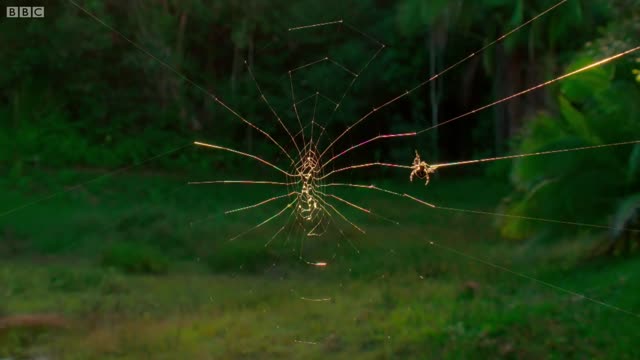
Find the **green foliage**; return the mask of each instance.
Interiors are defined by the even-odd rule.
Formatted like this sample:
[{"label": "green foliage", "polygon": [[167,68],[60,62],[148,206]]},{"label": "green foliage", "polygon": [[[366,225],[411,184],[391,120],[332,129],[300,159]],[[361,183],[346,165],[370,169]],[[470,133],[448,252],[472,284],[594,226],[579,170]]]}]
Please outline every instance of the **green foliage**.
[{"label": "green foliage", "polygon": [[[507,207],[510,215],[546,218],[565,221],[604,224],[611,221],[616,233],[635,216],[635,196],[626,198],[640,189],[640,182],[637,176],[639,153],[638,146],[620,146],[534,157],[521,158],[515,161],[512,171],[512,180],[517,189]],[[538,116],[529,123],[517,153],[528,153],[600,145],[638,139],[635,134],[640,134],[640,124],[637,120],[639,106],[637,100],[640,96],[640,89],[627,77],[614,77],[615,66],[611,65],[580,74],[563,82],[558,97],[558,113],[554,115],[543,114]],[[541,231],[567,231],[568,227],[541,224],[522,219],[512,218],[505,221],[502,229],[503,235],[514,238],[521,238]],[[591,63],[594,59],[579,57],[568,69],[572,70]],[[616,67],[624,69],[627,65],[623,62]],[[610,213],[617,213],[613,220],[608,217]]]},{"label": "green foliage", "polygon": [[617,206],[617,211],[614,215],[611,223],[613,227],[612,232],[613,237],[621,237],[625,231],[625,228],[629,228],[636,223],[637,223],[640,209],[640,193],[635,194],[632,194],[622,199]]},{"label": "green foliage", "polygon": [[634,183],[640,181],[640,144],[635,144],[629,158],[627,176],[627,182]]},{"label": "green foliage", "polygon": [[[439,43],[448,44],[438,48],[438,71],[464,57],[482,45],[517,26],[552,4],[554,0],[524,1],[486,0],[473,2],[407,0],[382,4],[368,0],[351,3],[333,0],[320,3],[308,0],[293,3],[282,1],[211,2],[192,0],[162,2],[162,7],[154,2],[87,1],[81,6],[173,68],[217,96],[279,140],[287,137],[262,102],[242,60],[248,60],[274,108],[289,125],[296,124],[291,112],[289,88],[282,76],[286,71],[327,53],[352,69],[360,69],[378,47],[356,32],[342,27],[325,27],[299,32],[286,32],[287,27],[342,18],[388,45],[376,58],[350,91],[335,117],[323,118],[332,136],[371,109],[425,79],[430,55],[424,39],[434,33]],[[0,43],[8,44],[0,56],[3,72],[0,76],[0,147],[14,150],[0,153],[0,168],[9,170],[15,178],[27,166],[113,168],[134,163],[198,139],[209,139],[224,144],[241,144],[267,158],[277,158],[279,151],[205,94],[71,4],[54,5],[40,22],[2,21]],[[511,53],[527,52],[538,61],[551,52],[550,43],[559,44],[553,51],[554,55],[571,51],[593,35],[608,13],[602,9],[606,1],[586,2],[575,0],[537,21],[535,27],[506,39]],[[429,122],[429,108],[419,91],[402,106],[395,106],[368,121],[372,126],[356,128],[340,147],[374,134],[422,128]],[[222,162],[224,155],[211,151],[205,157],[196,152],[184,151],[152,161],[151,167],[203,173],[223,166],[239,167],[236,158]],[[308,84],[323,86],[334,101],[350,83],[334,70],[300,72],[300,93],[311,89]],[[442,82],[442,95],[455,109],[457,103],[465,102],[459,91],[466,77],[494,76],[492,66],[479,75],[450,72]],[[375,150],[381,156],[410,153],[415,145],[381,142]],[[474,100],[487,101],[485,93],[473,93]],[[485,138],[475,144],[490,148]],[[483,56],[497,56],[491,50]]]},{"label": "green foliage", "polygon": [[137,243],[133,243],[117,242],[106,247],[101,256],[101,264],[106,267],[112,267],[128,273],[155,274],[163,274],[167,272],[169,267],[169,261],[167,257],[158,250],[150,246]]}]

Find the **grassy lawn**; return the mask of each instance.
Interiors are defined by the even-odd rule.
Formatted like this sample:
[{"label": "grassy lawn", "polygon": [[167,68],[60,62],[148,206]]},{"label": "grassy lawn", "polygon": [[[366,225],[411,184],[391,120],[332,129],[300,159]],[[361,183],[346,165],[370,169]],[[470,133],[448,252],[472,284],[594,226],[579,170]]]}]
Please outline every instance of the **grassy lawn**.
[{"label": "grassy lawn", "polygon": [[[286,200],[223,217],[220,211],[246,206],[285,191],[279,188],[252,186],[185,186],[188,177],[149,175],[122,175],[94,182],[0,218],[0,318],[26,314],[54,314],[63,318],[66,326],[0,326],[0,358],[95,359],[129,359],[386,358],[602,358],[640,358],[637,330],[640,318],[540,284],[430,244],[439,244],[620,308],[640,312],[640,262],[636,259],[586,260],[584,255],[592,244],[584,235],[550,244],[509,242],[498,237],[493,217],[438,210],[381,193],[355,189],[335,193],[401,224],[394,224],[340,204],[342,213],[367,232],[365,236],[335,215],[333,219],[345,236],[330,228],[324,238],[304,238],[295,227],[287,227],[265,248],[266,244],[285,221],[287,214],[233,241],[229,239],[268,218],[286,204]],[[492,211],[505,193],[507,186],[487,179],[469,177],[463,180],[435,178],[426,189],[422,184],[400,187],[382,183],[375,184],[411,194],[443,206]],[[0,181],[2,211],[36,199],[97,174],[70,172],[39,175],[37,181],[20,183],[8,179]],[[327,261],[328,267],[315,267],[298,260],[302,245],[302,257],[309,262]]]}]

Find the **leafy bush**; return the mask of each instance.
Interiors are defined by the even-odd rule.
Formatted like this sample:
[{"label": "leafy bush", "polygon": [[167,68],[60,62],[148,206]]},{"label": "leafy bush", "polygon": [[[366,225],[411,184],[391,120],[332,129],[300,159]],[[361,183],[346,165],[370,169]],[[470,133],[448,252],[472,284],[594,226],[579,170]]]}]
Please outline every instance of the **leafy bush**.
[{"label": "leafy bush", "polygon": [[162,274],[168,272],[169,262],[167,257],[157,250],[149,246],[135,243],[127,243],[119,242],[108,247],[103,251],[101,262],[103,266],[116,268],[125,272],[130,273]]},{"label": "leafy bush", "polygon": [[[536,157],[521,158],[514,162],[511,175],[516,189],[506,204],[506,210],[508,214],[605,225],[609,222],[613,229],[611,236],[615,238],[637,217],[636,211],[640,205],[638,198],[640,191],[640,144],[568,152]],[[525,153],[609,144],[640,139],[640,101],[640,88],[630,75],[632,62],[624,62],[595,68],[564,81],[557,96],[558,115],[542,114],[530,122],[517,153]],[[508,218],[501,227],[503,235],[512,238],[520,238],[543,232],[551,234],[568,231],[575,231],[575,227],[536,222],[524,219]],[[581,57],[568,68],[569,72],[597,60],[589,57]]]}]

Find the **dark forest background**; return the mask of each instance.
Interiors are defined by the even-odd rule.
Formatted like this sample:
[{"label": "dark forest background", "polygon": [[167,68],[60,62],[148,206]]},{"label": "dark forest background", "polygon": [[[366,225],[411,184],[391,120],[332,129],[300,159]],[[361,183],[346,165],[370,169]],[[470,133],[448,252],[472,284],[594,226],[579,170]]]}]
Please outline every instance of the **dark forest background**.
[{"label": "dark forest background", "polygon": [[[71,4],[50,3],[46,18],[35,21],[3,21],[0,88],[3,149],[0,159],[7,175],[17,180],[31,168],[77,167],[111,169],[138,162],[200,138],[283,161],[278,149],[213,100],[206,90],[290,147],[287,137],[261,99],[244,62],[251,66],[268,99],[290,128],[297,123],[291,107],[287,71],[328,55],[356,72],[380,48],[368,35],[387,45],[364,71],[333,117],[321,97],[317,120],[333,138],[367,112],[436,74],[550,7],[556,1],[431,1],[241,2],[167,1],[138,2],[88,1],[79,5],[159,59],[155,60]],[[376,135],[423,129],[630,47],[638,37],[638,2],[633,0],[593,1],[568,1],[531,24],[371,117],[333,147],[343,149]],[[634,140],[638,130],[637,56],[631,56],[446,125],[412,139],[382,141],[349,154],[348,164],[375,160],[408,164],[417,148],[427,162],[467,160],[489,156]],[[636,178],[639,147],[597,151],[598,161],[588,153],[520,161],[512,171],[509,163],[494,163],[489,172],[513,180],[515,187],[530,195],[535,188],[541,203],[558,196],[577,204],[571,208],[535,209],[535,205],[516,201],[514,213],[533,211],[544,217],[601,221],[623,203],[618,226],[626,222],[639,203],[626,197],[638,190]],[[152,168],[194,174],[218,173],[232,169],[263,173],[270,170],[245,164],[247,160],[214,151],[203,157],[192,151],[183,151],[153,160]],[[339,68],[329,66],[318,66],[294,79],[297,95],[319,91],[337,102],[350,80]],[[343,19],[355,28],[337,25],[290,32],[290,27],[336,20]],[[398,172],[378,170],[354,172],[349,179],[396,176]],[[162,65],[161,60],[203,88],[198,89]],[[581,204],[582,191],[603,195]],[[521,224],[512,224],[513,235],[521,235]],[[590,214],[579,213],[598,208]]]}]

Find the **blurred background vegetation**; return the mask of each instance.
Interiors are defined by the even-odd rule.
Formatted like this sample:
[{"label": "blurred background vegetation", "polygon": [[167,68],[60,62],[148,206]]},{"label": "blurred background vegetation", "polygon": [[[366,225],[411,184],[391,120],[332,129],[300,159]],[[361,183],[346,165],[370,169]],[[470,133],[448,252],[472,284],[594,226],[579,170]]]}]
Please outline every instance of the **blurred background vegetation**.
[{"label": "blurred background vegetation", "polygon": [[[360,69],[379,47],[361,31],[386,45],[361,75],[334,115],[328,103],[320,104],[317,120],[333,139],[363,115],[465,57],[558,2],[549,0],[256,1],[159,0],[155,1],[81,1],[77,3],[109,26],[111,30],[69,2],[47,1],[45,19],[2,19],[0,26],[0,149],[1,198],[0,253],[7,262],[4,275],[8,295],[5,307],[14,312],[57,308],[34,300],[42,294],[25,291],[22,281],[71,294],[83,288],[96,295],[124,296],[136,287],[111,272],[164,275],[203,263],[209,273],[262,274],[279,262],[303,272],[289,246],[276,254],[263,246],[270,233],[260,233],[239,244],[221,241],[261,221],[260,214],[227,219],[207,215],[267,197],[271,190],[177,187],[188,181],[241,177],[280,181],[270,170],[222,152],[197,150],[188,144],[197,139],[253,153],[286,168],[289,163],[277,148],[213,100],[208,91],[292,149],[293,145],[263,102],[245,63],[250,66],[269,101],[290,127],[297,125],[292,108],[287,71],[328,55],[350,69]],[[514,255],[514,266],[529,267],[510,251],[533,240],[554,260],[562,250],[580,258],[596,244],[610,254],[629,254],[639,246],[637,233],[626,230],[640,226],[640,144],[441,170],[420,197],[449,205],[523,216],[603,225],[600,231],[515,218],[483,219],[497,225],[482,236],[519,241],[488,242],[473,252]],[[336,144],[336,151],[382,134],[421,130],[570,71],[640,44],[640,0],[569,0],[550,13],[366,120]],[[380,141],[351,152],[333,166],[379,161],[410,164],[416,148],[428,163],[454,161],[628,141],[640,139],[640,56],[631,55],[407,140]],[[359,258],[345,250],[344,263],[333,275],[347,272],[356,279],[371,279],[388,272],[444,273],[452,271],[433,257],[431,268],[409,244],[397,247],[398,260],[389,261],[389,241],[396,233],[383,228]],[[476,220],[447,219],[438,215],[406,215],[426,210],[362,194],[347,193],[365,204],[369,202],[407,222],[400,237],[424,240],[425,231],[465,243],[469,233],[478,230]],[[319,91],[337,101],[352,79],[331,65],[303,72],[294,82],[299,95]],[[512,321],[501,317],[496,328],[465,335],[448,328],[464,344],[474,345],[449,354],[473,354],[478,344],[491,340],[487,356],[515,354],[502,340],[509,337],[499,327]],[[409,174],[383,168],[346,174],[346,182],[373,181],[401,190]],[[12,261],[25,258],[28,262],[61,257],[83,269],[80,275],[53,268],[48,274],[35,275]],[[20,353],[32,335],[15,334],[5,338],[6,355]],[[342,19],[359,30],[342,25],[287,32],[290,27]],[[61,308],[71,314],[104,305],[93,299]],[[64,194],[10,213],[4,212],[61,190]],[[143,166],[104,178],[95,178],[117,168],[145,162]],[[393,308],[395,290],[387,288],[381,302]],[[162,61],[197,84],[200,89],[163,66]],[[533,358],[549,350],[543,346],[524,354]],[[623,303],[637,306],[637,297],[620,295]],[[335,338],[326,338],[325,347],[342,349]],[[485,303],[469,306],[469,313],[482,313]],[[561,271],[548,261],[539,272]],[[87,259],[103,270],[82,268]],[[153,55],[156,60],[130,43],[128,38]],[[440,333],[429,346],[441,345]],[[416,351],[414,338],[407,353]],[[234,348],[228,354],[240,354],[243,350]],[[462,293],[476,292],[472,285]],[[530,332],[520,332],[523,342]],[[308,251],[322,251],[320,244]]]},{"label": "blurred background vegetation", "polygon": [[[223,100],[270,133],[284,135],[261,100],[243,62],[247,60],[262,84],[277,84],[274,92],[265,91],[275,109],[290,112],[289,95],[277,91],[286,86],[285,71],[315,59],[312,55],[327,53],[347,64],[361,65],[377,47],[362,36],[340,25],[314,31],[286,32],[292,26],[343,18],[388,45],[360,78],[335,117],[319,120],[334,137],[366,112],[438,72],[553,5],[556,1],[462,1],[340,2],[316,4],[312,2],[239,2],[167,1],[132,2],[88,1],[81,5],[158,58]],[[53,169],[63,167],[108,169],[141,161],[193,139],[214,139],[272,160],[278,151],[205,94],[74,6],[53,5],[43,21],[4,21],[1,41],[7,45],[0,55],[5,70],[0,77],[3,127],[0,142],[10,150],[0,154],[6,174],[17,180],[31,168]],[[638,32],[638,2],[631,0],[607,1],[570,1],[452,71],[428,84],[353,131],[340,146],[348,146],[372,134],[419,130],[632,46]],[[579,76],[429,132],[413,142],[381,141],[372,149],[350,153],[352,161],[371,160],[369,150],[378,158],[406,163],[415,146],[430,163],[442,160],[463,160],[485,156],[632,140],[638,132],[638,85],[633,70],[640,66],[632,56]],[[619,228],[629,223],[638,204],[633,195],[637,190],[636,169],[638,146],[597,151],[562,155],[518,161],[510,176],[521,196],[514,196],[510,212],[566,219],[582,219],[586,222],[610,221]],[[153,161],[153,168],[195,174],[245,166],[245,161],[213,151],[206,158],[183,151]],[[344,85],[334,69],[329,72],[309,72],[303,81],[319,88],[328,83],[328,95],[337,99]],[[519,238],[529,233],[528,225],[515,222],[506,225],[505,234]],[[567,206],[546,206],[548,200],[559,196]],[[495,164],[494,170],[507,176],[509,164]],[[373,171],[374,177],[394,175]],[[604,217],[617,211],[619,215],[609,220]]]}]

